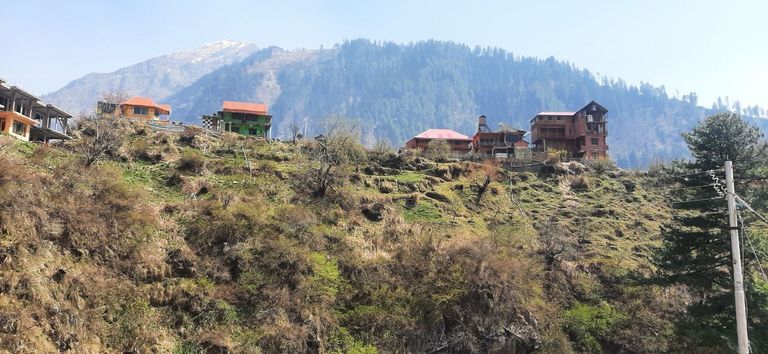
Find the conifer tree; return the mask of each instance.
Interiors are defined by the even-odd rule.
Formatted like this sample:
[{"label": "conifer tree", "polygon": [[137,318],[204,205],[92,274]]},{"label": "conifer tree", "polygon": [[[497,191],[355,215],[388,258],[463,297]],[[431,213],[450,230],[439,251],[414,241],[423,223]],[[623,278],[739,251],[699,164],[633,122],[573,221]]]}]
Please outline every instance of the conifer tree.
[{"label": "conifer tree", "polygon": [[[696,345],[723,349],[731,346],[735,339],[735,325],[733,306],[733,284],[731,278],[731,252],[725,200],[712,184],[718,184],[724,178],[722,169],[726,160],[734,161],[736,181],[743,181],[745,176],[754,173],[756,168],[764,164],[768,152],[759,129],[748,124],[737,114],[725,112],[708,117],[691,131],[683,134],[693,158],[690,162],[678,164],[679,169],[671,174],[684,176],[670,178],[665,183],[674,183],[673,206],[676,210],[675,222],[663,229],[663,244],[656,259],[660,278],[664,283],[686,285],[693,298],[686,317],[680,318],[679,329],[683,337],[691,339]],[[751,333],[760,330],[765,334],[765,309],[755,309],[750,316]],[[759,303],[765,303],[766,294],[759,294],[752,291],[748,296]],[[765,339],[752,337],[753,348],[757,345],[766,346]],[[746,195],[747,183],[741,183],[737,186],[737,193]]]}]

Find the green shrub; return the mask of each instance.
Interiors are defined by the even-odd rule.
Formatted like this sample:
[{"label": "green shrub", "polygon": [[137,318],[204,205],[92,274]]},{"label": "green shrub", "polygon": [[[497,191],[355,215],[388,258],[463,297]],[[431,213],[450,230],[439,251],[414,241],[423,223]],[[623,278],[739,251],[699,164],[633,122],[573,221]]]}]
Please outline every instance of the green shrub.
[{"label": "green shrub", "polygon": [[616,324],[627,317],[616,310],[609,303],[603,303],[598,306],[578,303],[573,307],[565,312],[565,325],[567,329],[580,348],[588,352],[601,352],[601,346],[600,341],[605,338]]},{"label": "green shrub", "polygon": [[308,259],[313,273],[308,279],[310,287],[313,291],[312,296],[319,300],[333,301],[340,289],[344,284],[344,280],[342,277],[336,260],[328,257],[325,253],[313,252],[308,255]]}]

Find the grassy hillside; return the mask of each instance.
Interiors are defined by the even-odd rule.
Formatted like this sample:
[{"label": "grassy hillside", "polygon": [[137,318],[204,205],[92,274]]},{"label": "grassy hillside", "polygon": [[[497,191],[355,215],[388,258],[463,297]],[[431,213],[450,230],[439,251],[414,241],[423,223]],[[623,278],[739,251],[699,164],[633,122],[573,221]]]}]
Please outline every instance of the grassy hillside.
[{"label": "grassy hillside", "polygon": [[659,352],[676,350],[672,319],[685,309],[683,292],[658,287],[642,280],[653,270],[649,251],[660,244],[658,228],[671,217],[652,177],[599,164],[591,167],[554,165],[537,174],[507,172],[490,165],[467,163],[435,163],[415,156],[369,155],[363,163],[349,166],[324,197],[313,197],[309,180],[316,161],[310,158],[313,143],[269,143],[238,136],[211,137],[193,129],[177,136],[132,127],[124,145],[93,166],[84,167],[75,142],[58,148],[0,139],[0,351],[19,353],[70,351],[81,353],[124,352],[198,353],[311,352],[365,353],[386,352]]}]

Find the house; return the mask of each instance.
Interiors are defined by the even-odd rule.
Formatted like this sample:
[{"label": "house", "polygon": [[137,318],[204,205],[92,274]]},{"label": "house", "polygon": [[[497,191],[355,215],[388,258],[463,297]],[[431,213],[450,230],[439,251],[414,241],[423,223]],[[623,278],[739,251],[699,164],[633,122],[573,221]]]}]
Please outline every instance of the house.
[{"label": "house", "polygon": [[576,112],[539,112],[531,121],[531,141],[534,145],[534,149],[546,151],[551,149],[565,151],[568,157],[579,158],[590,160],[604,159],[608,157],[607,153],[608,147],[606,140],[607,135],[606,124],[606,115],[608,110],[596,102],[592,101]]},{"label": "house", "polygon": [[4,80],[0,79],[0,131],[21,140],[45,142],[52,140],[66,140],[71,138],[66,135],[68,131],[68,120],[73,116],[49,104],[43,103],[34,95],[16,86],[8,86]]},{"label": "house", "polygon": [[268,112],[267,104],[230,101],[224,101],[222,105],[222,110],[215,114],[210,116],[204,115],[202,119],[204,127],[211,129],[234,132],[244,135],[257,136],[268,138],[271,132],[272,117]]},{"label": "house", "polygon": [[477,155],[488,155],[494,157],[514,157],[518,155],[523,151],[527,151],[528,147],[528,142],[523,138],[527,131],[514,128],[502,123],[499,126],[499,130],[493,132],[488,125],[486,116],[482,115],[478,119],[478,130],[472,138],[473,153]]},{"label": "house", "polygon": [[[162,104],[155,103],[151,98],[137,96],[129,99],[119,104],[119,111],[123,117],[144,122],[154,121],[165,122],[169,121],[168,117],[171,113],[171,106]],[[107,113],[114,113],[117,105],[101,101],[97,105],[97,112],[102,114]]]},{"label": "house", "polygon": [[418,149],[424,151],[428,149],[429,142],[435,140],[446,140],[454,155],[460,156],[468,154],[472,148],[472,138],[449,129],[428,129],[409,140],[405,144],[406,147],[410,149]]}]

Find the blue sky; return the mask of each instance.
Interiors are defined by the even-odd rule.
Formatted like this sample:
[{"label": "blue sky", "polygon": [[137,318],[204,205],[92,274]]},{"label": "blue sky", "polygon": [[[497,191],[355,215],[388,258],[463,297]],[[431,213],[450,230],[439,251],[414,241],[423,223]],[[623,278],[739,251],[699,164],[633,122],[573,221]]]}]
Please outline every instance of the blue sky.
[{"label": "blue sky", "polygon": [[500,47],[521,55],[563,59],[596,73],[624,79],[632,83],[643,81],[666,86],[668,93],[697,91],[700,104],[709,106],[718,95],[768,108],[768,94],[764,88],[768,78],[768,1],[647,0],[641,1],[490,1],[410,0],[366,1],[362,0],[324,1],[215,1],[179,0],[129,1],[30,1],[14,2],[12,13],[3,13],[1,22],[6,30],[14,33],[11,40],[4,41],[0,57],[0,76],[39,95],[54,90],[90,72],[108,72],[152,57],[199,46],[204,43],[225,39],[254,42],[261,47],[275,45],[285,48],[317,48],[356,38],[405,42],[429,39],[450,40],[472,45]]}]

